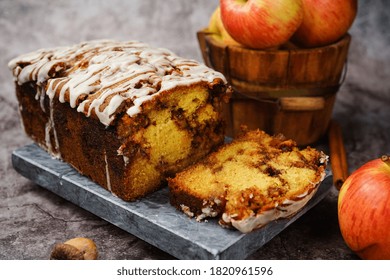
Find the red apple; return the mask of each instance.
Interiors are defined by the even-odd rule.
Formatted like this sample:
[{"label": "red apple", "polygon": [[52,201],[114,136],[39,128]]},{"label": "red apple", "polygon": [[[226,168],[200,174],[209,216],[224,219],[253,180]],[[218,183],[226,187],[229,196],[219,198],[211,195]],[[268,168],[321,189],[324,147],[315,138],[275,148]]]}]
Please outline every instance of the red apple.
[{"label": "red apple", "polygon": [[303,17],[303,10],[301,0],[220,0],[221,16],[224,26],[229,34],[238,42],[245,46],[255,49],[264,49],[277,47],[287,42],[301,24]]},{"label": "red apple", "polygon": [[230,45],[241,46],[241,44],[240,44],[234,40],[226,30],[224,26],[221,18],[220,7],[218,6],[214,11],[211,17],[209,22],[208,31],[214,34],[218,39],[222,40],[225,44]]},{"label": "red apple", "polygon": [[342,235],[347,245],[363,259],[390,259],[390,158],[384,155],[382,158],[373,160],[363,165],[349,176],[343,185],[340,191],[338,201],[338,210],[339,224]]},{"label": "red apple", "polygon": [[302,0],[304,14],[302,23],[292,38],[292,41],[298,45],[304,47],[318,47],[327,45],[335,42],[348,32],[356,16],[358,7],[357,0]]}]

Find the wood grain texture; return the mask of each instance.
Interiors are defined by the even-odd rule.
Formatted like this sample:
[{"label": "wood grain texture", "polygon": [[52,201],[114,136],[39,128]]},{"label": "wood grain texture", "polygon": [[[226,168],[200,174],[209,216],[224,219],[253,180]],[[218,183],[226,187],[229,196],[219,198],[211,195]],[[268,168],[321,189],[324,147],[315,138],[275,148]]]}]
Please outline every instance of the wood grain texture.
[{"label": "wood grain texture", "polygon": [[228,135],[233,137],[239,133],[241,125],[245,125],[251,129],[259,128],[271,134],[283,133],[286,137],[294,139],[301,146],[315,143],[326,133],[331,117],[336,94],[343,80],[351,36],[347,34],[339,41],[323,48],[299,49],[290,45],[274,50],[256,50],[224,44],[216,35],[205,29],[198,32],[197,36],[204,61],[209,66],[224,74],[234,89],[231,103],[225,107],[228,126]]}]

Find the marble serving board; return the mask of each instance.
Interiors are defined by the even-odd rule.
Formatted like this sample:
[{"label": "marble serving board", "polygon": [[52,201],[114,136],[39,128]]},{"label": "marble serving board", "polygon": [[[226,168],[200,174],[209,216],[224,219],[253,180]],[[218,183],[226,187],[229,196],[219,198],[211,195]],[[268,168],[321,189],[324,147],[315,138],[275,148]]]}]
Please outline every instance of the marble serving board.
[{"label": "marble serving board", "polygon": [[252,253],[257,250],[318,203],[328,194],[333,184],[330,171],[320,186],[316,194],[302,210],[294,216],[288,219],[281,219],[270,223],[264,227],[248,234],[243,234],[236,230],[223,228],[219,226],[216,220],[211,219],[206,222],[199,223],[180,212],[169,204],[168,191],[166,187],[142,199],[132,202],[126,202],[113,195],[106,190],[80,174],[69,165],[52,157],[34,143],[15,150],[12,155],[13,166],[17,172],[44,188],[77,205],[166,252],[179,259],[244,259]]}]

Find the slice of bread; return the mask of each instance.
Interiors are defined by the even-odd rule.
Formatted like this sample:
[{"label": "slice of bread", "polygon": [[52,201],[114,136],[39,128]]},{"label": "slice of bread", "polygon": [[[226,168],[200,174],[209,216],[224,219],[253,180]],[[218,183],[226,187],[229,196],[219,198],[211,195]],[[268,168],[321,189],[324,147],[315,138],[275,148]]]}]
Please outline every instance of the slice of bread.
[{"label": "slice of bread", "polygon": [[260,130],[247,132],[230,143],[223,146],[200,162],[179,173],[175,177],[168,180],[170,191],[170,200],[171,204],[191,217],[195,217],[199,221],[207,217],[219,217],[220,224],[228,227],[232,226],[245,233],[249,232],[264,225],[273,220],[294,215],[308,202],[315,193],[320,182],[324,179],[326,166],[328,157],[322,152],[310,147],[299,149],[294,141],[286,139],[281,135],[271,136]]}]

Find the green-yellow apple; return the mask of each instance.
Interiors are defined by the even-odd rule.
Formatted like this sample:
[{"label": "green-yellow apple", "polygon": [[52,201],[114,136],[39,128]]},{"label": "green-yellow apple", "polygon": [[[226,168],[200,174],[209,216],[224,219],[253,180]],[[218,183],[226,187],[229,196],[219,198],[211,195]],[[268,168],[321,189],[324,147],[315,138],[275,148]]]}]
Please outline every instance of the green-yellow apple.
[{"label": "green-yellow apple", "polygon": [[390,259],[390,159],[388,155],[381,158],[370,161],[363,165],[350,175],[341,187],[338,200],[338,210],[339,224],[342,235],[347,245],[363,259]]},{"label": "green-yellow apple", "polygon": [[230,45],[241,46],[241,44],[234,40],[229,34],[226,30],[221,19],[220,7],[218,6],[214,11],[211,17],[209,22],[208,31],[217,35],[218,38],[222,40],[225,44]]},{"label": "green-yellow apple", "polygon": [[277,47],[287,42],[300,25],[303,19],[303,10],[301,0],[220,0],[221,16],[224,26],[232,38],[243,45],[255,49],[265,49]]},{"label": "green-yellow apple", "polygon": [[327,45],[335,42],[348,32],[356,16],[358,7],[358,0],[302,0],[304,14],[303,21],[291,40],[298,45],[304,47],[318,47]]}]

